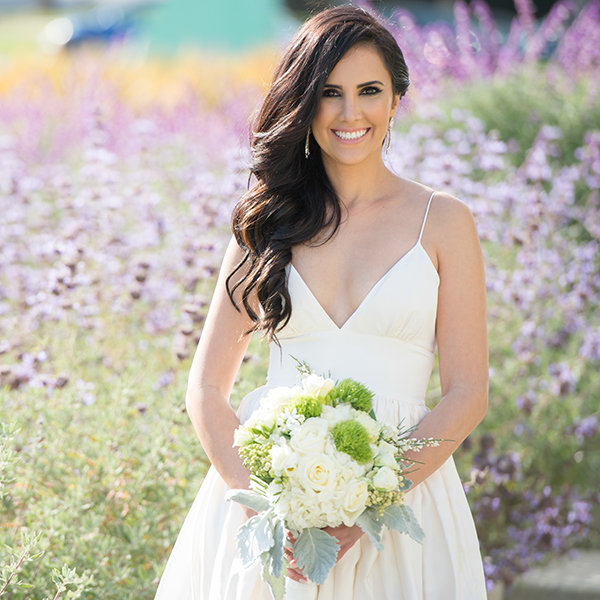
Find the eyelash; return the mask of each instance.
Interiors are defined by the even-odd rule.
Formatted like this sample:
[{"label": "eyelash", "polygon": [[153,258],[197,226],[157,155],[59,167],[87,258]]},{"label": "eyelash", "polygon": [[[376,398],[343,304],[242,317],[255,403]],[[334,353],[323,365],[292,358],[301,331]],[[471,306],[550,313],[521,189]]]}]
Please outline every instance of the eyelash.
[{"label": "eyelash", "polygon": [[[375,95],[381,92],[380,88],[373,86],[368,86],[361,89],[360,94],[363,95]],[[339,92],[334,89],[326,89],[323,93],[323,97],[330,98],[339,96]]]}]

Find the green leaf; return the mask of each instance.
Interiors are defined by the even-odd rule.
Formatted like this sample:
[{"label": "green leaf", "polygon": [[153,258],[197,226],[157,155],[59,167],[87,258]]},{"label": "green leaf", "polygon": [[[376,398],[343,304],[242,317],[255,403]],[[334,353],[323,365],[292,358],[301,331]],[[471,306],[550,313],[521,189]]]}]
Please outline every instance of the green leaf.
[{"label": "green leaf", "polygon": [[299,359],[291,355],[290,356],[296,363],[296,368],[300,375],[309,375],[313,372],[309,366],[306,362]]},{"label": "green leaf", "polygon": [[372,508],[368,508],[357,518],[356,523],[368,536],[379,552],[383,549],[383,545],[381,542],[381,534],[383,523],[379,516],[378,510]]},{"label": "green leaf", "polygon": [[270,550],[274,543],[273,531],[274,527],[273,520],[274,513],[271,510],[266,512],[256,515],[240,526],[237,537],[238,548],[241,557],[244,564],[249,564],[255,560],[262,554]]},{"label": "green leaf", "polygon": [[261,512],[269,509],[270,507],[268,500],[262,496],[251,490],[233,489],[226,492],[226,500],[233,500],[258,512]]},{"label": "green leaf", "polygon": [[313,527],[305,529],[301,532],[294,545],[294,557],[300,568],[309,579],[318,584],[323,584],[331,568],[335,565],[337,558],[337,554],[340,548],[338,540],[321,529]]},{"label": "green leaf", "polygon": [[275,545],[271,550],[271,551],[263,553],[261,556],[261,561],[263,565],[262,574],[262,578],[270,586],[274,600],[283,600],[285,592],[285,580],[286,574],[282,568],[276,577],[272,572],[271,567],[273,560],[273,554],[276,549]]},{"label": "green leaf", "polygon": [[425,535],[417,520],[410,506],[406,505],[402,505],[392,504],[386,508],[382,516],[383,523],[389,528],[403,533],[407,533],[411,538],[418,542],[422,542]]}]

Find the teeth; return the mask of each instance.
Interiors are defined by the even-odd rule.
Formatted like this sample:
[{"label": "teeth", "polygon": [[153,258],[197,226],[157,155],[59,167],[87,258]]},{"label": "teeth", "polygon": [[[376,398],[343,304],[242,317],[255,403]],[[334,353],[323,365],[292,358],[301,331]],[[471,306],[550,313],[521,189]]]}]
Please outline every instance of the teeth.
[{"label": "teeth", "polygon": [[353,139],[357,139],[363,136],[367,133],[368,129],[363,129],[357,131],[351,132],[347,132],[334,130],[335,135],[342,139],[346,139],[348,140]]}]

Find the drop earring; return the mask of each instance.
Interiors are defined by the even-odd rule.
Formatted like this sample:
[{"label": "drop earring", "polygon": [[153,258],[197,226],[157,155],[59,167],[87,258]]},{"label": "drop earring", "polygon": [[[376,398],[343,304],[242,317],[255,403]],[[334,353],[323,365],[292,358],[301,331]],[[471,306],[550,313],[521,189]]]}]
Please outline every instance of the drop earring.
[{"label": "drop earring", "polygon": [[305,158],[308,159],[310,152],[309,144],[310,140],[311,128],[309,125],[306,136],[304,152],[305,154]]},{"label": "drop earring", "polygon": [[389,151],[391,140],[392,127],[394,123],[394,118],[392,117],[389,122],[387,132],[387,142],[385,151],[387,155]]}]

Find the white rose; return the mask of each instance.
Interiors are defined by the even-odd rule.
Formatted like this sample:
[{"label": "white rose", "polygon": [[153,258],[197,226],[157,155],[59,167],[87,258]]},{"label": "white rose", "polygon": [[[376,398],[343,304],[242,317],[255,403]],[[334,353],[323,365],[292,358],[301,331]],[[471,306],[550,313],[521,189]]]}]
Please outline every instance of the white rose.
[{"label": "white rose", "polygon": [[308,457],[301,463],[298,475],[303,485],[307,488],[309,488],[316,492],[331,491],[335,488],[336,480],[336,475],[333,461],[327,455],[314,455]]},{"label": "white rose", "polygon": [[327,395],[331,389],[335,386],[335,382],[331,379],[327,379],[315,374],[311,374],[303,378],[302,386],[306,394],[319,397],[323,397]]},{"label": "white rose", "polygon": [[356,520],[364,510],[368,496],[368,486],[366,480],[359,480],[351,483],[347,488],[342,507],[343,515],[343,523],[349,527],[355,524]]},{"label": "white rose", "polygon": [[391,468],[383,466],[385,467],[380,468],[373,478],[373,485],[377,488],[386,491],[391,491],[397,488],[398,484],[398,480],[397,476]]},{"label": "white rose", "polygon": [[378,445],[376,450],[374,463],[379,466],[383,466],[388,467],[392,469],[397,469],[397,463],[395,455],[396,451],[396,447],[382,440]]},{"label": "white rose", "polygon": [[244,427],[238,427],[234,432],[234,440],[233,447],[238,446],[244,446],[251,442],[253,438],[253,434],[249,430]]},{"label": "white rose", "polygon": [[325,445],[328,434],[327,424],[325,420],[314,416],[306,421],[292,433],[290,440],[290,444],[293,450],[303,455],[318,453],[322,453],[325,449]]}]

